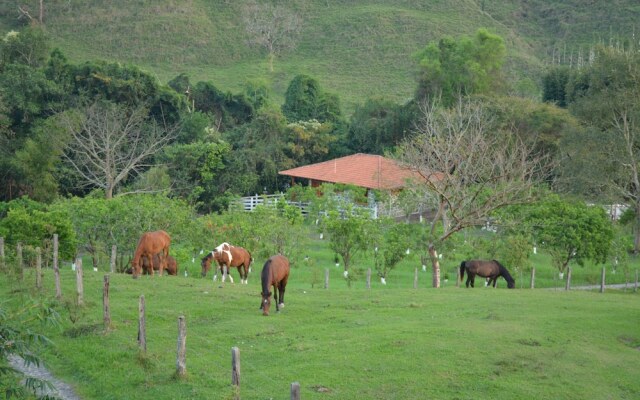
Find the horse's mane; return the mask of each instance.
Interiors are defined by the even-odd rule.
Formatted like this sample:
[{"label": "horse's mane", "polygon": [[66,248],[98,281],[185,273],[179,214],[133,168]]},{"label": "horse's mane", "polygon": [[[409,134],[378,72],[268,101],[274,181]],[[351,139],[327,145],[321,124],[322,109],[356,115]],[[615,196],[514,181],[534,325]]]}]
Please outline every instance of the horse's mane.
[{"label": "horse's mane", "polygon": [[262,292],[263,295],[267,296],[269,292],[270,280],[269,278],[271,274],[271,265],[272,261],[270,257],[265,263],[262,270],[261,274]]},{"label": "horse's mane", "polygon": [[212,258],[213,257],[213,253],[212,252],[208,252],[207,255],[202,258],[201,263],[206,261],[207,260]]},{"label": "horse's mane", "polygon": [[514,283],[515,281],[508,271],[501,263],[496,260],[493,260],[493,263],[494,262],[498,265],[500,273],[509,283]]}]

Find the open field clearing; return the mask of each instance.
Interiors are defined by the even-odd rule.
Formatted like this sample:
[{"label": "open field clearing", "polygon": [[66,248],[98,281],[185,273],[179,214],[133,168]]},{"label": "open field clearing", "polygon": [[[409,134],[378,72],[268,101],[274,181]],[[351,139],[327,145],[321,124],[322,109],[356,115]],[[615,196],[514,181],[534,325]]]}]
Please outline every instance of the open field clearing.
[{"label": "open field clearing", "polygon": [[[349,288],[332,272],[335,284],[326,289],[317,284],[313,290],[302,267],[293,268],[285,297],[286,308],[265,318],[259,310],[258,262],[246,285],[223,283],[197,277],[143,277],[135,281],[128,275],[117,274],[110,276],[111,329],[104,330],[102,303],[103,273],[84,270],[84,307],[74,305],[75,273],[66,265],[62,271],[63,301],[57,306],[62,318],[62,328],[45,333],[56,343],[45,355],[46,363],[57,376],[73,385],[83,399],[234,398],[231,383],[231,349],[238,346],[241,356],[241,383],[239,393],[243,399],[289,398],[290,384],[300,382],[302,399],[342,398],[393,399],[436,398],[442,399],[495,398],[632,399],[640,397],[640,306],[638,294],[609,290],[605,292],[518,289],[512,290],[487,288],[459,289],[452,285],[441,289],[388,288],[373,284],[371,289]],[[187,328],[186,379],[175,379],[178,317],[184,315]],[[0,288],[3,298],[13,302],[34,291],[32,270],[27,270],[23,284],[3,278]],[[146,354],[137,347],[139,295],[145,295],[147,344]],[[53,299],[55,292],[52,270],[46,270],[41,295]]]}]

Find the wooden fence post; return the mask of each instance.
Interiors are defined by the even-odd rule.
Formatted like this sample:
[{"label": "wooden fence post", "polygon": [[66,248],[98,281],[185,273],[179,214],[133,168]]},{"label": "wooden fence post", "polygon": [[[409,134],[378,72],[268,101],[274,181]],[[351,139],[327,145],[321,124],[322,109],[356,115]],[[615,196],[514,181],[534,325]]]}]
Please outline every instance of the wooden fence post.
[{"label": "wooden fence post", "polygon": [[535,285],[535,267],[532,267],[531,273],[531,277],[530,288],[533,289],[534,289]]},{"label": "wooden fence post", "polygon": [[456,268],[456,287],[460,287],[461,281],[460,268]]},{"label": "wooden fence post", "polygon": [[147,348],[146,345],[146,328],[145,305],[145,298],[142,294],[139,299],[139,303],[138,338],[138,343],[140,348],[146,353]]},{"label": "wooden fence post", "polygon": [[115,273],[116,271],[117,248],[117,246],[116,245],[112,245],[112,248],[110,262],[110,267],[111,273]]},{"label": "wooden fence post", "polygon": [[60,300],[62,296],[61,289],[60,273],[59,266],[59,239],[58,234],[53,234],[53,265],[55,282],[56,292],[56,298]]},{"label": "wooden fence post", "polygon": [[366,276],[366,287],[367,289],[371,289],[371,269],[370,267],[367,271]]},{"label": "wooden fence post", "polygon": [[569,290],[570,289],[571,275],[572,271],[571,267],[568,267],[567,272],[567,278],[565,286],[565,290]]},{"label": "wooden fence post", "polygon": [[417,289],[418,285],[418,268],[415,268],[414,275],[413,289]]},{"label": "wooden fence post", "polygon": [[4,241],[4,237],[0,237],[0,270],[4,270],[5,268],[5,256]]},{"label": "wooden fence post", "polygon": [[606,270],[604,266],[602,269],[601,278],[601,280],[600,293],[604,293],[605,289],[605,272]]},{"label": "wooden fence post", "polygon": [[104,275],[103,288],[103,318],[105,330],[109,330],[111,323],[110,310],[109,299],[109,285],[110,287],[109,279],[109,275]]},{"label": "wooden fence post", "polygon": [[300,400],[300,384],[297,382],[293,382],[291,385],[291,394],[290,399],[293,400]]},{"label": "wooden fence post", "polygon": [[18,243],[16,248],[17,256],[17,264],[19,269],[20,279],[22,280],[24,277],[23,263],[22,244]]},{"label": "wooden fence post", "polygon": [[635,275],[635,279],[634,292],[637,292],[638,290],[638,271],[636,268]]},{"label": "wooden fence post", "polygon": [[324,288],[327,289],[329,288],[329,269],[325,269],[325,275],[324,284]]},{"label": "wooden fence post", "polygon": [[36,247],[36,287],[39,291],[42,287],[42,258],[41,251],[40,247]]},{"label": "wooden fence post", "polygon": [[239,394],[241,372],[240,367],[240,353],[238,347],[232,347],[232,384],[236,389],[236,394]]},{"label": "wooden fence post", "polygon": [[78,305],[82,305],[84,304],[83,299],[83,275],[82,260],[81,258],[77,258],[75,263],[76,267],[76,277],[77,289],[78,301]]},{"label": "wooden fence post", "polygon": [[178,336],[177,343],[176,372],[178,377],[184,377],[186,374],[186,324],[184,316],[178,316]]}]

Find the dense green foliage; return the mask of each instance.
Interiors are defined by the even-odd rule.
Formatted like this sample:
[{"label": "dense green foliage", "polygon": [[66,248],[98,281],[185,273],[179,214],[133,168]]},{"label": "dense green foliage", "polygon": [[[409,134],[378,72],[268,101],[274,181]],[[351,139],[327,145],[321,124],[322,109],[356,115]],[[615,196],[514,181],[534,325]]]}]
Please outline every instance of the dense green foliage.
[{"label": "dense green foliage", "polygon": [[582,266],[587,259],[591,259],[598,263],[604,263],[607,259],[613,237],[613,232],[611,224],[604,210],[599,207],[587,206],[583,202],[563,201],[556,197],[552,197],[533,205],[525,219],[532,226],[533,236],[537,243],[551,254],[553,264],[558,268],[560,272],[564,272],[570,261],[574,261]]}]

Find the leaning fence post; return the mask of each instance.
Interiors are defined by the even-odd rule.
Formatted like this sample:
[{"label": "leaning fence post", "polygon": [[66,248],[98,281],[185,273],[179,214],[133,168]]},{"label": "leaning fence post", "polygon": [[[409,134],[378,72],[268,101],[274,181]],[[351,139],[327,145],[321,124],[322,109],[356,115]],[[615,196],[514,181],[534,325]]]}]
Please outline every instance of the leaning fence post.
[{"label": "leaning fence post", "polygon": [[139,302],[138,335],[138,345],[145,353],[147,349],[146,344],[146,328],[145,305],[145,299],[144,295],[140,295]]},{"label": "leaning fence post", "polygon": [[58,234],[53,234],[53,265],[55,282],[56,292],[56,298],[59,299],[62,297],[61,290],[61,286],[58,254],[59,250],[59,243]]},{"label": "leaning fence post", "polygon": [[240,353],[238,347],[232,347],[232,384],[235,388],[237,396],[239,394],[240,384],[240,374],[241,376],[240,367]]},{"label": "leaning fence post", "polygon": [[414,275],[414,279],[413,288],[416,289],[417,289],[418,285],[418,268],[415,268]]},{"label": "leaning fence post", "polygon": [[42,258],[41,251],[40,247],[36,247],[36,287],[38,290],[42,288]]},{"label": "leaning fence post", "polygon": [[605,272],[606,270],[604,266],[602,269],[601,278],[601,280],[600,293],[604,293],[605,289]]},{"label": "leaning fence post", "polygon": [[571,267],[568,267],[567,272],[567,278],[565,286],[565,290],[569,290],[570,289],[571,275],[572,270]]},{"label": "leaning fence post", "polygon": [[184,316],[178,316],[178,335],[177,344],[176,373],[178,377],[184,377],[186,374],[186,324]]},{"label": "leaning fence post", "polygon": [[109,275],[104,275],[103,288],[103,318],[105,330],[108,330],[111,324],[110,310],[109,299],[109,285],[110,287],[109,279]]},{"label": "leaning fence post", "polygon": [[291,385],[291,394],[290,399],[293,400],[300,400],[300,384],[297,382],[293,382]]},{"label": "leaning fence post", "polygon": [[116,245],[112,245],[112,248],[110,262],[110,267],[111,273],[115,273],[116,271],[117,248],[117,246]]},{"label": "leaning fence post", "polygon": [[366,287],[367,289],[371,289],[371,269],[370,267],[367,271],[366,278]]},{"label": "leaning fence post", "polygon": [[76,267],[76,277],[77,289],[78,301],[78,305],[83,305],[83,275],[82,260],[81,258],[77,258],[75,263]]},{"label": "leaning fence post", "polygon": [[532,267],[531,273],[531,277],[530,288],[533,289],[534,289],[535,285],[535,267]]},{"label": "leaning fence post", "polygon": [[329,269],[325,269],[324,287],[326,289],[330,288],[329,287]]}]

